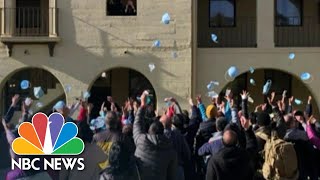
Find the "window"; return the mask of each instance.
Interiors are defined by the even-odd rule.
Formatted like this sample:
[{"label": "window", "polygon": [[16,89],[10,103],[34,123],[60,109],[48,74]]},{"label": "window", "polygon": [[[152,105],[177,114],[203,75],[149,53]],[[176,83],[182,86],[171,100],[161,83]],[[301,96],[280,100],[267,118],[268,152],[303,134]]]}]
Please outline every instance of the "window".
[{"label": "window", "polygon": [[49,1],[47,0],[16,0],[16,32],[15,30],[16,35],[27,36],[49,35],[48,34],[48,24],[49,12],[48,14],[49,6]]},{"label": "window", "polygon": [[276,0],[276,25],[279,26],[301,26],[302,24],[302,0]]},{"label": "window", "polygon": [[107,15],[110,16],[136,16],[137,12],[137,8],[136,10],[137,4],[137,0],[107,0]]},{"label": "window", "polygon": [[235,0],[210,0],[210,27],[222,27],[235,26]]}]

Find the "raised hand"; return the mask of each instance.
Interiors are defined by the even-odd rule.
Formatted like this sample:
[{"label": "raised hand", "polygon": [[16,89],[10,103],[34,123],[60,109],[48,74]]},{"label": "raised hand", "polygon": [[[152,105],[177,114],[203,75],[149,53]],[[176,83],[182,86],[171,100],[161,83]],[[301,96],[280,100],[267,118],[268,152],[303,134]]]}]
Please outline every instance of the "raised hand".
[{"label": "raised hand", "polygon": [[225,100],[226,99],[228,101],[230,101],[232,98],[232,93],[231,89],[227,89],[226,92]]},{"label": "raised hand", "polygon": [[122,111],[122,116],[125,116],[125,109],[122,105],[121,109]]},{"label": "raised hand", "polygon": [[272,92],[271,95],[271,97],[267,97],[267,98],[269,105],[273,106],[273,102],[275,97],[275,92]]},{"label": "raised hand", "polygon": [[255,112],[258,112],[261,107],[262,109],[263,104],[261,104],[255,107]]},{"label": "raised hand", "polygon": [[107,101],[111,103],[113,103],[113,98],[111,96],[107,96]]},{"label": "raised hand", "polygon": [[112,102],[111,105],[111,111],[116,112],[117,110],[116,105],[115,107],[115,103]]},{"label": "raised hand", "polygon": [[230,107],[233,108],[234,108],[235,104],[234,105],[234,100],[232,99],[230,99],[229,104],[230,102]]},{"label": "raised hand", "polygon": [[262,107],[262,111],[265,111],[267,107],[267,103],[263,103],[265,104],[262,104],[261,109]]},{"label": "raised hand", "polygon": [[149,91],[144,91],[141,96],[140,99],[141,97],[141,105],[139,106],[143,107],[147,104],[146,101],[147,98],[146,98],[149,93],[147,92]]},{"label": "raised hand", "polygon": [[281,100],[283,105],[284,102],[285,104],[285,99],[287,95],[285,94],[287,94],[287,90],[284,90],[282,94],[282,100]]},{"label": "raised hand", "polygon": [[213,103],[211,104],[216,104],[218,107],[219,103],[219,97],[214,97],[215,98],[212,98],[211,102]]},{"label": "raised hand", "polygon": [[22,103],[22,104],[21,108],[23,114],[24,113],[28,111],[29,111],[30,107],[32,106],[33,100],[31,99],[29,104],[27,105],[24,100]]},{"label": "raised hand", "polygon": [[243,116],[241,116],[240,119],[241,126],[246,130],[248,130],[250,126],[250,121]]},{"label": "raised hand", "polygon": [[87,108],[88,114],[91,114],[93,107],[94,107],[92,103],[88,103]]},{"label": "raised hand", "polygon": [[308,125],[314,124],[316,121],[316,120],[312,114],[308,119],[307,122]]},{"label": "raised hand", "polygon": [[197,103],[197,104],[201,104],[202,102],[201,95],[199,95],[196,97]]},{"label": "raised hand", "polygon": [[273,92],[271,94],[271,102],[273,102],[276,94],[277,93]]},{"label": "raised hand", "polygon": [[280,111],[284,111],[282,101],[278,100],[277,103],[277,105]]},{"label": "raised hand", "polygon": [[129,99],[128,98],[127,109],[129,111],[131,111],[133,109],[133,105],[131,100]]},{"label": "raised hand", "polygon": [[243,90],[241,94],[240,92],[241,97],[243,100],[248,99],[249,95],[250,96],[249,92],[248,92],[244,90]]},{"label": "raised hand", "polygon": [[2,124],[6,132],[8,128],[7,125],[7,124],[5,120],[6,119],[2,119]]},{"label": "raised hand", "polygon": [[294,99],[294,96],[292,96],[290,97],[288,102],[290,106],[291,106]]},{"label": "raised hand", "polygon": [[16,106],[19,100],[20,96],[19,94],[15,94],[12,98],[12,102],[11,106],[14,106],[12,107]]},{"label": "raised hand", "polygon": [[190,106],[194,106],[194,103],[192,98],[189,98],[189,102],[188,100]]},{"label": "raised hand", "polygon": [[100,112],[101,111],[103,111],[104,110],[105,102],[103,102],[101,106]]},{"label": "raised hand", "polygon": [[311,104],[312,96],[308,96],[308,104]]}]

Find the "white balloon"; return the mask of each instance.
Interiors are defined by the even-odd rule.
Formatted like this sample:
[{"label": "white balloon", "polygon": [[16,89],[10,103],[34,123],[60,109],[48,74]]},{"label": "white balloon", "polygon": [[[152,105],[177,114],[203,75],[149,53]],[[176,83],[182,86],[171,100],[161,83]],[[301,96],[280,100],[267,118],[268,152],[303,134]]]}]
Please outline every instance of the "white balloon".
[{"label": "white balloon", "polygon": [[150,72],[154,72],[153,71],[155,68],[155,64],[153,63],[151,63],[148,65]]},{"label": "white balloon", "polygon": [[106,78],[107,77],[106,72],[103,72],[101,75],[102,78]]},{"label": "white balloon", "polygon": [[37,102],[36,105],[36,107],[40,108],[44,106],[42,102]]}]

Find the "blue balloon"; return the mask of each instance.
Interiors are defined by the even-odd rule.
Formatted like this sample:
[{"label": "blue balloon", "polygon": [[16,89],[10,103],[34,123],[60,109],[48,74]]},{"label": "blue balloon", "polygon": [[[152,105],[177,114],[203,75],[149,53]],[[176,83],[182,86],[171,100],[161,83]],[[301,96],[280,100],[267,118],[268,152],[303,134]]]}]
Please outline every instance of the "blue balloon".
[{"label": "blue balloon", "polygon": [[311,78],[311,74],[307,72],[303,72],[302,74],[301,72],[300,78],[304,81],[309,80]]},{"label": "blue balloon", "polygon": [[106,127],[105,123],[105,119],[102,117],[98,117],[98,118],[91,120],[90,125],[90,129],[93,130],[102,129],[100,128],[104,129]]},{"label": "blue balloon", "polygon": [[211,40],[216,43],[218,43],[218,38],[216,34],[211,34]]},{"label": "blue balloon", "polygon": [[90,93],[86,91],[83,95],[84,100],[85,99],[87,99],[92,95]]},{"label": "blue balloon", "polygon": [[71,85],[66,85],[65,88],[65,92],[68,93],[70,92],[72,88]]},{"label": "blue balloon", "polygon": [[[151,99],[148,95],[146,98],[146,103],[149,105],[151,103]],[[139,101],[141,101],[141,97],[139,96],[135,98]]]},{"label": "blue balloon", "polygon": [[30,82],[28,80],[25,80],[21,81],[20,85],[21,89],[23,89],[24,90],[29,88],[30,86]]},{"label": "blue balloon", "polygon": [[235,78],[237,75],[238,77],[239,71],[237,68],[238,67],[232,66],[228,69],[228,74],[231,78]]},{"label": "blue balloon", "polygon": [[291,60],[293,60],[295,58],[295,54],[293,53],[289,53],[288,59],[289,58]]},{"label": "blue balloon", "polygon": [[66,105],[64,101],[59,101],[54,105],[53,110],[59,110],[63,109]]},{"label": "blue balloon", "polygon": [[217,81],[210,81],[210,82],[207,86],[208,91],[211,91],[215,86],[219,86],[220,83]]},{"label": "blue balloon", "polygon": [[213,89],[214,85],[211,83],[210,82],[207,86],[207,88],[209,91]]},{"label": "blue balloon", "polygon": [[34,87],[34,96],[38,99],[42,97],[43,95],[44,97],[44,92],[42,88],[40,86],[38,87]]},{"label": "blue balloon", "polygon": [[256,70],[252,67],[250,67],[249,70],[252,75],[255,71]]},{"label": "blue balloon", "polygon": [[219,97],[219,96],[215,91],[211,91],[209,92],[208,93],[208,97],[215,98]]},{"label": "blue balloon", "polygon": [[156,40],[155,42],[154,40],[153,47],[160,47],[161,45],[161,44],[160,40]]},{"label": "blue balloon", "polygon": [[172,54],[172,58],[176,59],[178,56],[177,52],[173,51],[175,52],[172,52],[171,56]]},{"label": "blue balloon", "polygon": [[267,95],[270,90],[272,83],[272,81],[270,80],[268,80],[263,87],[263,95]]},{"label": "blue balloon", "polygon": [[297,99],[293,100],[295,101],[295,104],[300,105],[304,103],[300,100],[298,99]]},{"label": "blue balloon", "polygon": [[169,101],[165,102],[165,103],[167,107],[171,106],[171,102]]},{"label": "blue balloon", "polygon": [[165,24],[169,24],[171,19],[169,14],[168,13],[164,13],[162,17],[162,23]]}]

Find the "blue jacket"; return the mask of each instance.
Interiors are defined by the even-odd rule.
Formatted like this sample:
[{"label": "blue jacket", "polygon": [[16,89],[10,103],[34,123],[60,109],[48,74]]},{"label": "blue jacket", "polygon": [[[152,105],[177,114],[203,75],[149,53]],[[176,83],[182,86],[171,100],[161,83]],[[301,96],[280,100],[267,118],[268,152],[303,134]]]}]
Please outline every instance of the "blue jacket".
[{"label": "blue jacket", "polygon": [[198,107],[200,111],[202,120],[203,121],[207,120],[206,111],[206,109],[203,103],[199,103],[201,104],[198,104]]},{"label": "blue jacket", "polygon": [[200,156],[213,155],[219,151],[224,147],[224,145],[222,141],[222,136],[221,138],[210,143],[205,143],[198,151],[198,155]]}]

